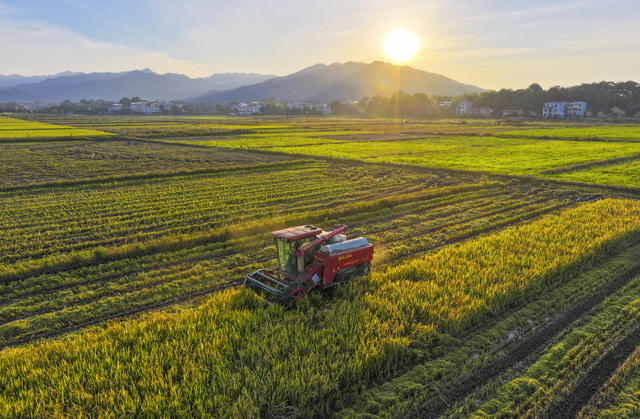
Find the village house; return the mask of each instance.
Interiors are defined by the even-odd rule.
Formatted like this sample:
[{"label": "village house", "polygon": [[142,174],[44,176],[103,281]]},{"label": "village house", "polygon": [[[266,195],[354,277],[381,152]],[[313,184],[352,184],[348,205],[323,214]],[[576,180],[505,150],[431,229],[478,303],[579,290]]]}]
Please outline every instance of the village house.
[{"label": "village house", "polygon": [[583,101],[577,101],[568,103],[566,110],[566,115],[569,117],[584,117],[587,109],[587,102]]},{"label": "village house", "polygon": [[140,113],[149,115],[154,114],[160,113],[161,109],[160,104],[153,102],[132,102],[130,105],[130,111],[136,113]]},{"label": "village house", "polygon": [[456,103],[456,110],[455,108],[456,115],[464,115],[471,114],[472,108],[472,102],[468,100],[461,100]]},{"label": "village house", "polygon": [[559,101],[555,102],[548,102],[543,105],[542,116],[545,118],[555,118],[576,117],[584,117],[587,109],[587,102],[581,101],[568,102],[564,101]]},{"label": "village house", "polygon": [[310,103],[304,103],[294,102],[292,103],[287,103],[286,106],[287,109],[299,111],[313,111],[320,112],[324,114],[330,114],[330,107],[328,104]]},{"label": "village house", "polygon": [[262,103],[257,102],[253,102],[251,103],[243,103],[235,104],[231,106],[231,115],[240,116],[246,116],[257,115],[261,114]]}]

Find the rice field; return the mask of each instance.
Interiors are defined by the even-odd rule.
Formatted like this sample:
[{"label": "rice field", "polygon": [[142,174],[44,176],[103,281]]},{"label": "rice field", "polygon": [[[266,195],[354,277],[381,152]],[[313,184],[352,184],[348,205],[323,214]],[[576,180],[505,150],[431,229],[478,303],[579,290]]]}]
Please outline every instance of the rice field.
[{"label": "rice field", "polygon": [[[33,115],[24,118],[4,117],[0,120],[0,171],[0,416],[41,416],[396,417],[634,416],[640,407],[637,381],[640,281],[640,192],[636,192],[635,155],[640,152],[631,127],[527,121],[459,120],[409,121],[341,118],[111,117]],[[259,268],[276,268],[275,251],[269,232],[290,226],[312,224],[327,228],[339,223],[347,224],[349,237],[365,236],[375,247],[372,272],[326,292],[311,293],[290,311],[241,286],[244,275]],[[35,137],[38,132],[77,130],[110,134],[49,137]]]}]

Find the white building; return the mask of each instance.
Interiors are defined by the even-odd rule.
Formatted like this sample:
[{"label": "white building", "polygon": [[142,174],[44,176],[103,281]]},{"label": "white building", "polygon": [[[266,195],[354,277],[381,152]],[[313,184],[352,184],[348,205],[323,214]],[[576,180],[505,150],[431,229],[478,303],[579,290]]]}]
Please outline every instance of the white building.
[{"label": "white building", "polygon": [[542,112],[542,116],[545,118],[553,118],[555,117],[564,119],[567,105],[568,102],[560,101],[558,102],[548,102],[544,104]]},{"label": "white building", "polygon": [[576,101],[568,103],[566,110],[566,115],[569,117],[584,117],[586,113],[587,107],[587,102],[583,101]]},{"label": "white building", "polygon": [[545,118],[563,118],[567,116],[570,117],[585,117],[587,106],[587,102],[581,101],[568,102],[564,101],[558,102],[549,102],[545,103],[542,112],[542,116]]},{"label": "white building", "polygon": [[304,103],[294,102],[292,103],[287,103],[286,106],[287,109],[301,111],[313,111],[320,112],[324,114],[330,114],[330,107],[328,104],[314,103]]},{"label": "white building", "polygon": [[246,103],[241,103],[232,105],[231,110],[232,115],[244,116],[257,115],[261,114],[262,103],[257,102],[253,102],[248,104]]},{"label": "white building", "polygon": [[463,115],[470,114],[472,109],[472,102],[467,100],[461,100],[456,103],[456,115]]},{"label": "white building", "polygon": [[150,115],[156,113],[160,113],[161,109],[160,105],[158,103],[150,102],[132,102],[130,105],[130,111],[132,112],[146,114]]},{"label": "white building", "polygon": [[124,108],[123,109],[123,104],[119,103],[116,103],[109,106],[108,109],[109,112],[122,112]]}]

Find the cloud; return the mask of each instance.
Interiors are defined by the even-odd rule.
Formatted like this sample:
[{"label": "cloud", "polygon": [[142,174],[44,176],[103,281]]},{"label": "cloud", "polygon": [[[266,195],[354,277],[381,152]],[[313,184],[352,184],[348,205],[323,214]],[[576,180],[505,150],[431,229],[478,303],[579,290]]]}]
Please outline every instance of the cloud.
[{"label": "cloud", "polygon": [[72,31],[42,22],[16,19],[8,8],[0,8],[0,56],[4,57],[1,71],[5,73],[17,73],[29,75],[54,73],[67,70],[84,71],[122,71],[128,69],[139,69],[148,67],[157,72],[176,72],[194,76],[203,76],[211,74],[208,67],[196,61],[174,58],[165,52],[135,48],[114,43],[95,41]]}]

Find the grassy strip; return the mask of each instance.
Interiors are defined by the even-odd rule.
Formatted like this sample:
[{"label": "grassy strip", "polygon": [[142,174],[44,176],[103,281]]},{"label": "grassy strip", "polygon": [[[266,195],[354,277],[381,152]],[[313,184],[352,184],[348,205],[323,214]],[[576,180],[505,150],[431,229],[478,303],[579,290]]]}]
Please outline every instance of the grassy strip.
[{"label": "grassy strip", "polygon": [[586,126],[582,127],[558,127],[543,129],[534,129],[519,131],[509,131],[503,132],[500,134],[515,137],[531,137],[545,139],[585,140],[600,141],[624,141],[635,142],[640,141],[640,128],[636,126]]},{"label": "grassy strip", "polygon": [[[124,322],[72,336],[61,342],[45,342],[41,345],[5,350],[0,355],[0,415],[114,414],[214,415],[218,417],[274,416],[279,414],[326,415],[365,384],[387,377],[424,356],[445,338],[442,332],[457,332],[473,324],[484,324],[492,312],[498,314],[524,294],[538,292],[600,260],[624,242],[637,238],[640,225],[640,204],[630,201],[603,200],[542,218],[525,225],[448,248],[413,263],[394,268],[339,288],[334,302],[317,295],[304,300],[297,310],[284,312],[280,306],[264,306],[256,295],[243,291],[226,291],[215,295],[199,307],[179,310],[175,313],[150,313],[138,321]],[[427,308],[437,303],[442,309],[434,317]],[[530,254],[537,254],[536,267],[528,267]],[[397,294],[395,284],[404,285],[408,291]],[[477,293],[480,288],[489,288],[489,292]]]}]

